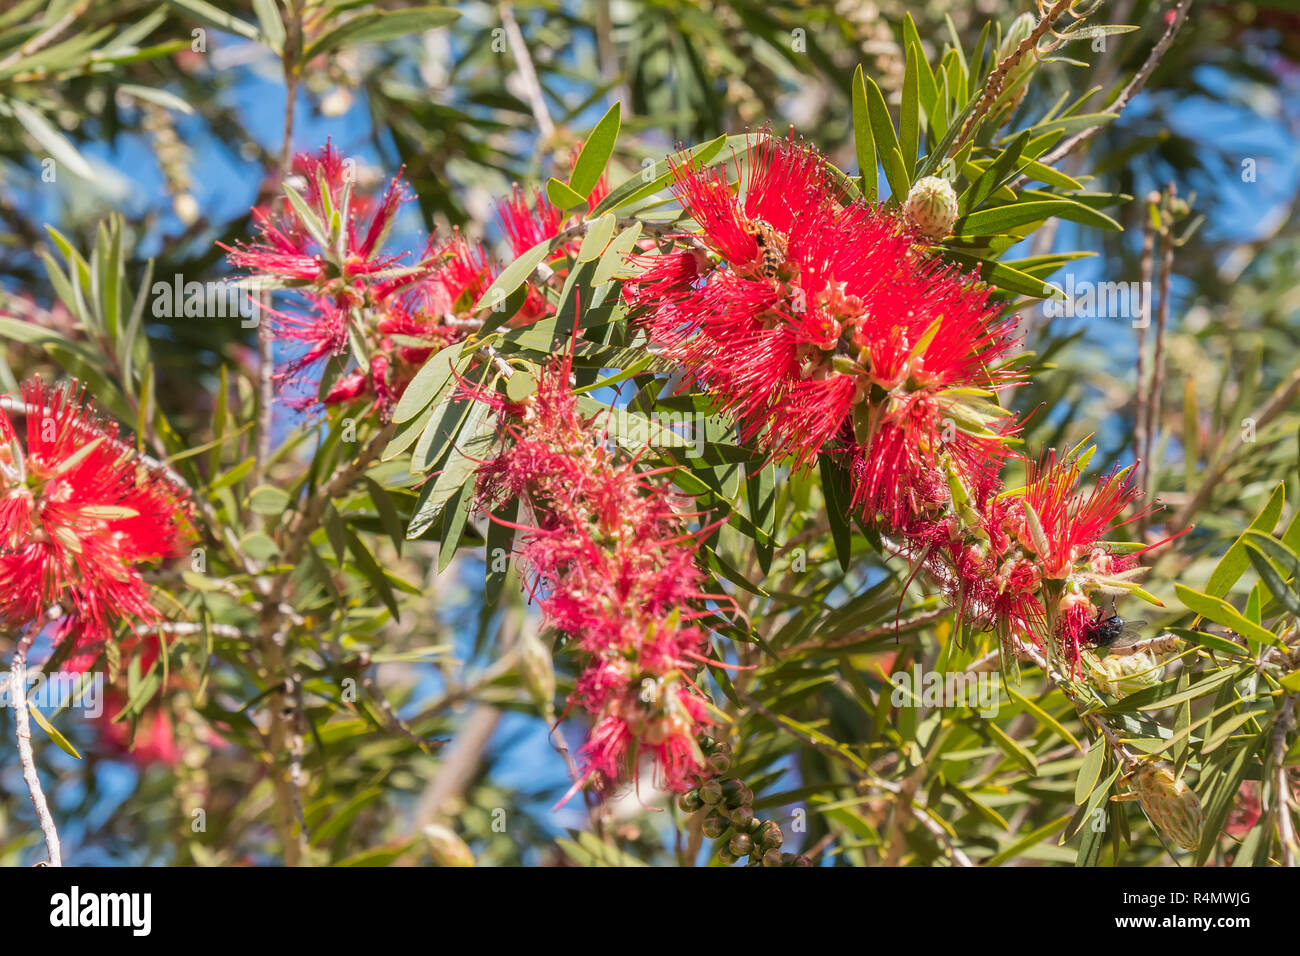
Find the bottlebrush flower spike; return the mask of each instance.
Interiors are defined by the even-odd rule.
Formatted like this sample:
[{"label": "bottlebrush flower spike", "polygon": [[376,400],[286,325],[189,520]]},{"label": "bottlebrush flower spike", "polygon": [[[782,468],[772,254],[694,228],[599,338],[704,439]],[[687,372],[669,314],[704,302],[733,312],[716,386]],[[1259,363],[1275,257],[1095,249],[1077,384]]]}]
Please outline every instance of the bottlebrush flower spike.
[{"label": "bottlebrush flower spike", "polygon": [[[913,517],[914,507],[897,504],[897,491],[934,481],[942,453],[995,470],[999,447],[1014,429],[969,422],[987,413],[968,409],[975,391],[987,395],[1016,382],[1015,376],[997,367],[1012,347],[1013,320],[1001,320],[985,289],[917,247],[912,228],[897,212],[863,202],[846,202],[819,153],[801,143],[768,135],[750,147],[738,195],[720,170],[702,170],[688,161],[674,164],[674,193],[701,231],[690,236],[702,249],[649,258],[626,294],[654,339],[737,419],[743,440],[759,439],[776,457],[790,456],[801,467],[825,450],[847,450],[861,479],[854,502],[896,524]],[[950,420],[957,426],[949,435],[942,425]]]},{"label": "bottlebrush flower spike", "polygon": [[297,202],[287,194],[277,201],[284,205],[279,216],[260,208],[253,211],[262,238],[257,242],[230,247],[223,245],[233,266],[277,279],[309,283],[376,275],[399,265],[403,256],[382,253],[381,249],[401,207],[409,197],[400,177],[395,177],[380,201],[376,201],[353,188],[351,167],[329,143],[319,154],[301,154],[295,158],[293,168],[302,189],[287,184]]},{"label": "bottlebrush flower spike", "polygon": [[480,508],[488,513],[500,500],[519,496],[532,512],[537,527],[525,528],[519,553],[548,624],[567,637],[584,662],[569,703],[590,713],[595,724],[582,753],[585,773],[574,789],[593,776],[603,787],[635,776],[639,756],[652,756],[659,784],[681,792],[708,771],[696,740],[708,720],[709,701],[691,679],[708,653],[707,634],[691,621],[706,616],[703,574],[694,561],[698,532],[691,533],[667,488],[630,460],[619,460],[595,417],[582,416],[570,387],[568,363],[557,362],[542,374],[533,395],[516,404],[495,393],[477,397],[491,402],[510,418],[499,454],[481,465],[476,489]]},{"label": "bottlebrush flower spike", "polygon": [[160,620],[138,566],[181,553],[193,534],[183,491],[119,440],[114,426],[98,418],[86,404],[84,389],[67,386],[49,388],[34,380],[24,385],[25,442],[21,442],[9,416],[0,412],[0,622],[15,629],[40,621],[51,606],[62,603],[72,614],[58,628],[60,638],[74,633],[79,654],[69,667],[87,667],[93,660],[92,648],[109,637],[118,621],[149,623]]}]

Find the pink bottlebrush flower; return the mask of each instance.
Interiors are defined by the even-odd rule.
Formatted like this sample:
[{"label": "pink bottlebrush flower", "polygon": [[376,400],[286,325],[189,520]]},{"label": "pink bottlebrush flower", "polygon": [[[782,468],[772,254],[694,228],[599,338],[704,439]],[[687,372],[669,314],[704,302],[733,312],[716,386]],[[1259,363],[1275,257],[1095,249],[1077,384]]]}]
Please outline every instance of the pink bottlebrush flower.
[{"label": "pink bottlebrush flower", "polygon": [[24,385],[25,443],[20,440],[9,416],[0,412],[0,619],[7,628],[21,628],[43,619],[49,607],[60,603],[71,613],[56,628],[59,641],[73,635],[79,653],[73,667],[91,662],[86,656],[109,636],[117,622],[150,623],[161,620],[138,566],[182,553],[194,535],[184,492],[118,438],[116,427],[92,413],[83,390],[75,386],[46,387],[36,380]]},{"label": "pink bottlebrush flower", "polygon": [[261,236],[259,242],[226,247],[230,263],[239,269],[284,280],[313,283],[331,280],[345,280],[384,272],[400,264],[402,256],[382,253],[382,246],[395,221],[398,209],[410,198],[399,177],[394,179],[379,202],[349,188],[349,168],[339,153],[329,144],[319,154],[300,154],[294,160],[294,171],[303,180],[301,193],[308,206],[328,229],[332,209],[339,209],[346,191],[349,205],[343,227],[345,234],[340,263],[330,264],[339,251],[321,248],[302,217],[286,197],[279,200],[281,211],[278,215],[263,209],[253,210]]},{"label": "pink bottlebrush flower", "polygon": [[698,532],[691,532],[665,486],[627,460],[621,460],[595,420],[582,416],[570,387],[568,362],[555,364],[542,375],[532,396],[517,404],[494,392],[474,396],[493,405],[508,422],[501,451],[479,468],[477,497],[484,512],[505,498],[518,497],[526,503],[538,525],[524,530],[518,552],[548,623],[567,636],[584,663],[569,702],[591,714],[595,724],[583,752],[583,781],[594,778],[604,787],[634,775],[637,756],[653,756],[658,781],[674,789],[687,789],[707,768],[695,740],[707,720],[708,701],[690,679],[708,654],[707,634],[689,621],[706,616],[709,597],[700,590],[704,577],[695,560]]}]

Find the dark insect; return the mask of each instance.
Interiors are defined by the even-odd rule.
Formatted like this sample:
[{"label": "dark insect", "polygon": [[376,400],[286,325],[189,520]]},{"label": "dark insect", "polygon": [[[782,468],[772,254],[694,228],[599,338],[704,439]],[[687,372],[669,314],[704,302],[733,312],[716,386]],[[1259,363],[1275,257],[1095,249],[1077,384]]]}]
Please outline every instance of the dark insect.
[{"label": "dark insect", "polygon": [[753,236],[758,246],[762,262],[760,270],[763,275],[769,278],[777,278],[780,270],[787,257],[787,246],[785,238],[772,226],[764,220],[758,219],[746,223],[746,232]]},{"label": "dark insect", "polygon": [[1113,611],[1108,617],[1102,609],[1098,609],[1096,619],[1090,623],[1084,635],[1086,641],[1096,647],[1115,648],[1128,646],[1142,639],[1144,635],[1142,630],[1148,622],[1142,620],[1126,620]]}]

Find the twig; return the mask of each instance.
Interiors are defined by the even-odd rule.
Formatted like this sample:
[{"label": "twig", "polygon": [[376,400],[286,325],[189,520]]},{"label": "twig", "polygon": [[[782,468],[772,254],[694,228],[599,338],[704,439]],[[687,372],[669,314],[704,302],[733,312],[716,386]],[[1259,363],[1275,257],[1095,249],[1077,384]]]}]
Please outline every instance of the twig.
[{"label": "twig", "polygon": [[[1119,96],[1106,112],[1117,117],[1141,90],[1162,59],[1185,20],[1192,0],[1179,0],[1174,17],[1140,69],[1122,91]],[[1084,130],[1065,141],[1037,161],[1045,165],[1050,166],[1096,135],[1103,126],[1097,125]],[[1022,176],[1013,184],[1013,188],[1019,188],[1028,179]]]},{"label": "twig", "polygon": [[553,139],[555,131],[533,63],[523,36],[516,20],[510,3],[498,3],[498,9],[503,28],[525,90],[525,95],[539,130],[539,150]]},{"label": "twig", "polygon": [[73,6],[57,21],[48,28],[27,41],[0,61],[0,71],[5,70],[48,45],[65,31],[68,27],[85,13],[91,0],[83,0]]},{"label": "twig", "polygon": [[806,651],[815,650],[829,650],[852,645],[878,637],[894,633],[903,634],[918,630],[933,622],[946,616],[952,612],[952,608],[944,606],[917,615],[907,619],[881,625],[861,632],[853,633],[829,642],[814,640],[806,641],[784,652],[787,657]]},{"label": "twig", "polygon": [[[1212,464],[1206,469],[1201,482],[1193,496],[1170,521],[1169,526],[1176,528],[1186,527],[1194,515],[1209,499],[1245,441],[1242,431],[1238,430],[1226,449],[1216,456]],[[1296,367],[1286,381],[1280,384],[1266,403],[1256,413],[1253,418],[1256,431],[1264,427],[1288,407],[1300,391],[1300,367]]]},{"label": "twig", "polygon": [[26,669],[27,655],[40,628],[30,624],[20,635],[13,654],[10,677],[11,703],[14,711],[18,749],[24,779],[44,837],[50,866],[62,866],[60,842],[55,824],[42,789],[32,750],[26,687]]},{"label": "twig", "polygon": [[1290,867],[1296,866],[1297,837],[1289,806],[1291,787],[1285,759],[1288,747],[1288,735],[1295,725],[1295,709],[1299,698],[1294,694],[1286,694],[1274,720],[1271,744],[1271,762],[1274,768],[1273,792],[1270,810],[1278,830],[1283,866]]},{"label": "twig", "polygon": [[[1138,468],[1145,472],[1150,467],[1146,458],[1149,391],[1146,369],[1147,333],[1151,317],[1150,293],[1143,296],[1141,306],[1142,320],[1137,327],[1136,360],[1136,387],[1134,421],[1134,455],[1139,461]],[[1144,204],[1142,249],[1140,261],[1140,289],[1150,290],[1153,271],[1155,231],[1149,203]]]},{"label": "twig", "polygon": [[1160,300],[1157,317],[1152,365],[1151,386],[1147,409],[1145,463],[1143,478],[1148,501],[1155,490],[1154,481],[1155,464],[1154,459],[1155,435],[1160,426],[1164,372],[1165,333],[1170,307],[1169,298],[1173,256],[1172,204],[1176,194],[1176,186],[1170,182],[1163,198],[1161,221],[1161,249]]},{"label": "twig", "polygon": [[1044,34],[1048,32],[1055,21],[1075,0],[1056,0],[1052,7],[1044,14],[1031,33],[1004,59],[997,64],[987,77],[983,94],[976,108],[967,119],[949,154],[955,156],[962,148],[978,122],[995,102],[1002,91],[1002,83],[1008,72],[1015,68],[1023,57],[1036,46]]}]

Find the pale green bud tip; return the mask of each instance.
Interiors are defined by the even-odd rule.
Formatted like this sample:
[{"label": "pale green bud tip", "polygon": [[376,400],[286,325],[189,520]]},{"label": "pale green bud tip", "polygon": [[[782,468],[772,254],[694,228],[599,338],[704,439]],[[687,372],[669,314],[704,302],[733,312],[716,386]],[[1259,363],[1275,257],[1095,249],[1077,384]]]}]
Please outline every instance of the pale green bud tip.
[{"label": "pale green bud tip", "polygon": [[470,849],[453,830],[443,824],[429,824],[422,830],[432,858],[436,865],[446,867],[475,867],[475,859]]},{"label": "pale green bud tip", "polygon": [[956,193],[949,182],[939,177],[930,176],[920,179],[912,186],[904,206],[904,214],[927,238],[937,241],[949,235],[958,213],[958,205]]},{"label": "pale green bud tip", "polygon": [[552,705],[556,690],[556,680],[551,652],[538,637],[526,629],[521,636],[520,663],[523,678],[529,692],[537,705],[544,709]]}]

